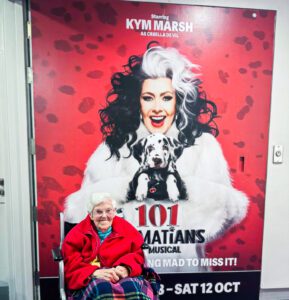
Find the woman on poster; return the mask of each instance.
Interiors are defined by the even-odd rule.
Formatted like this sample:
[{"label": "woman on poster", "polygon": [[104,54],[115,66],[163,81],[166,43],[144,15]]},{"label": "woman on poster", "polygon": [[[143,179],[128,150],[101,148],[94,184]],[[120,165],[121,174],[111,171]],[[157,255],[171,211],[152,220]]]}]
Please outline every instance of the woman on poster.
[{"label": "woman on poster", "polygon": [[[149,48],[142,57],[134,55],[130,57],[124,71],[115,73],[111,79],[112,89],[108,95],[106,107],[99,111],[102,123],[101,128],[105,141],[97,148],[88,161],[82,184],[80,189],[67,197],[65,207],[65,220],[75,224],[85,218],[85,198],[92,192],[111,192],[119,207],[127,206],[127,193],[133,177],[139,170],[140,164],[134,155],[134,147],[140,140],[145,139],[152,134],[163,134],[170,139],[172,144],[182,147],[174,161],[174,167],[178,172],[186,189],[187,201],[182,201],[182,219],[191,221],[182,222],[182,227],[201,228],[205,231],[205,238],[206,242],[221,236],[229,227],[242,221],[246,214],[248,202],[246,195],[234,188],[231,181],[227,163],[219,143],[215,137],[219,132],[214,120],[217,116],[216,104],[206,99],[205,93],[201,92],[200,81],[197,76],[198,66],[194,65],[176,49],[154,46]],[[135,198],[140,201],[145,200],[146,193],[139,197]],[[174,192],[176,199],[169,199],[173,201],[183,200]],[[145,178],[142,182],[142,189],[144,189]],[[172,184],[167,184],[168,189]]]}]

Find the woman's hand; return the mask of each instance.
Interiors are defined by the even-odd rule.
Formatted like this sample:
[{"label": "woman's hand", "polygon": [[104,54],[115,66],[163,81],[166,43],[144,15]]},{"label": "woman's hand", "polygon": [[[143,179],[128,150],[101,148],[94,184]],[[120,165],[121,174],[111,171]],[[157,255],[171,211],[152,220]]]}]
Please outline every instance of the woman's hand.
[{"label": "woman's hand", "polygon": [[99,269],[95,270],[93,274],[91,275],[97,278],[103,279],[111,282],[114,283],[118,282],[120,278],[124,278],[122,277],[120,277],[117,273],[116,268],[110,268],[106,269]]},{"label": "woman's hand", "polygon": [[116,274],[122,279],[128,277],[129,275],[129,273],[128,268],[127,268],[124,266],[118,265],[120,266],[115,267]]}]

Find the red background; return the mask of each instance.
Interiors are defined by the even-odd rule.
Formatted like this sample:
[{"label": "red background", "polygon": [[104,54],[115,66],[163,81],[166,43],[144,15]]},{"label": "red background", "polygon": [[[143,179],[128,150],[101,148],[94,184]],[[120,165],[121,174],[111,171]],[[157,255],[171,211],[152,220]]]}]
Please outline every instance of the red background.
[{"label": "red background", "polygon": [[[218,139],[222,146],[226,158],[229,164],[234,186],[247,194],[250,199],[249,211],[245,220],[239,225],[230,230],[223,238],[207,246],[207,257],[238,257],[238,267],[227,267],[227,270],[260,270],[261,260],[268,137],[272,72],[275,11],[203,7],[199,6],[109,1],[77,1],[53,0],[47,1],[33,0],[31,4],[33,33],[34,102],[37,151],[37,162],[36,166],[39,221],[39,244],[41,276],[56,276],[57,266],[52,261],[50,249],[59,243],[59,211],[63,210],[64,198],[79,188],[87,160],[102,139],[99,129],[98,111],[104,104],[106,94],[110,88],[110,78],[113,72],[120,71],[130,55],[143,53],[151,40],[157,40],[161,45],[175,47],[193,62],[201,66],[203,86],[208,98],[217,104],[220,117],[217,121],[220,132]],[[170,16],[170,20],[189,21],[194,23],[194,31],[190,33],[179,33],[179,38],[143,37],[137,30],[125,30],[125,18],[137,18],[150,19],[151,13]],[[240,167],[240,156],[245,157],[244,172]]]}]

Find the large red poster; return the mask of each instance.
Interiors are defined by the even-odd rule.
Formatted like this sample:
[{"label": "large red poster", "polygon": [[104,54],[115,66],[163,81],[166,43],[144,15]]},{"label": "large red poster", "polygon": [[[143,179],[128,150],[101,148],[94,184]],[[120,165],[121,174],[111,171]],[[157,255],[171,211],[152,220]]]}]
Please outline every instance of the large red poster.
[{"label": "large red poster", "polygon": [[[125,215],[143,234],[149,246],[148,257],[150,264],[162,274],[178,273],[183,274],[201,272],[215,274],[219,271],[257,271],[261,269],[261,260],[270,101],[272,73],[275,12],[262,10],[115,1],[41,1],[33,0],[31,4],[33,33],[34,104],[37,151],[37,184],[39,227],[39,247],[41,276],[56,276],[57,270],[50,257],[50,250],[59,242],[58,212],[64,210],[64,201],[71,201],[79,215],[74,219],[67,213],[69,221],[79,221],[85,212],[82,199],[88,191],[99,190],[96,179],[107,171],[108,182],[102,186],[106,191],[110,187]],[[197,86],[203,98],[213,103],[218,112],[209,128],[217,128],[219,133],[215,138],[216,130],[202,131],[190,145],[184,146],[176,160],[176,168],[187,189],[187,200],[156,198],[145,200],[156,191],[155,185],[150,187],[141,201],[125,198],[126,192],[118,180],[110,179],[108,172],[120,174],[117,165],[114,170],[100,169],[105,167],[114,168],[113,159],[107,165],[97,159],[89,166],[88,160],[103,141],[99,111],[107,106],[106,97],[111,88],[111,77],[117,72],[124,72],[131,56],[143,57],[150,42],[151,48],[174,49],[177,57],[183,57],[193,64],[195,79],[200,81]],[[128,171],[130,178],[125,178],[124,183],[131,183],[140,163],[135,157],[131,157],[134,166]],[[168,296],[186,293],[181,289],[173,290],[172,280],[163,275],[170,284],[169,290],[162,290]],[[91,186],[85,190],[83,180],[85,167],[88,166]],[[205,125],[210,114],[202,114],[201,109],[197,121]],[[157,127],[162,126],[162,116],[157,116],[150,122]],[[139,124],[150,131],[143,118]],[[194,293],[205,294],[207,289],[201,288]],[[179,138],[176,134],[166,134],[171,138]],[[170,191],[162,198],[171,198]],[[139,137],[146,138],[146,134],[139,133]],[[167,183],[166,188],[170,189],[172,183]],[[127,123],[133,123],[133,119],[127,119]]]}]

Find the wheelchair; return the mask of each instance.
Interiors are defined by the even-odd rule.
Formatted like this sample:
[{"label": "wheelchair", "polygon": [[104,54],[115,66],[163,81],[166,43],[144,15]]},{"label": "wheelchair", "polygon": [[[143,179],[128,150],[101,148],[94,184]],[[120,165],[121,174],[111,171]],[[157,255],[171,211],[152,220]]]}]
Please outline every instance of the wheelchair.
[{"label": "wheelchair", "polygon": [[62,245],[64,238],[66,235],[76,224],[69,223],[64,221],[64,216],[63,212],[60,212],[60,242],[59,247],[52,249],[52,254],[54,262],[58,262],[59,276],[59,290],[60,300],[67,300],[65,288],[64,269],[64,264],[63,257],[61,251]]},{"label": "wheelchair", "polygon": [[[52,249],[52,256],[54,261],[58,263],[59,275],[59,292],[60,300],[67,300],[67,292],[65,288],[65,287],[64,264],[62,252],[61,252],[63,241],[65,237],[68,233],[77,223],[71,223],[64,221],[64,216],[63,212],[60,212],[60,219],[59,217],[60,222],[59,227],[60,225],[60,240],[59,247]],[[153,279],[153,284],[150,279],[148,279],[149,283],[155,287],[152,288],[158,291],[160,287],[160,278],[156,272],[152,269],[150,268],[146,268],[146,276]],[[148,245],[144,243],[141,248],[144,250],[145,257],[146,255],[146,250],[148,249]],[[117,210],[117,215],[121,217],[122,215],[122,209],[118,209],[120,210]]]}]

